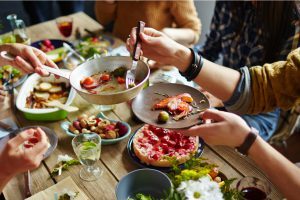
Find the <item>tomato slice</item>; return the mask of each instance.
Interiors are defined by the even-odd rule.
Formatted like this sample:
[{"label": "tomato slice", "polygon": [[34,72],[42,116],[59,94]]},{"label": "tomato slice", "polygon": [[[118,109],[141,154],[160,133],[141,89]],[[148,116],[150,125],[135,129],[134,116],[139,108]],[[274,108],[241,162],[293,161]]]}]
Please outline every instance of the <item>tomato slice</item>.
[{"label": "tomato slice", "polygon": [[110,75],[105,73],[101,75],[100,80],[105,81],[109,81],[110,79]]},{"label": "tomato slice", "polygon": [[39,142],[38,138],[34,137],[30,138],[28,140],[29,143],[35,144]]},{"label": "tomato slice", "polygon": [[92,77],[88,77],[86,78],[82,81],[83,86],[84,85],[93,85],[91,84],[95,83],[95,81]]},{"label": "tomato slice", "polygon": [[125,79],[121,77],[117,77],[117,80],[119,84],[124,84],[125,83]]}]

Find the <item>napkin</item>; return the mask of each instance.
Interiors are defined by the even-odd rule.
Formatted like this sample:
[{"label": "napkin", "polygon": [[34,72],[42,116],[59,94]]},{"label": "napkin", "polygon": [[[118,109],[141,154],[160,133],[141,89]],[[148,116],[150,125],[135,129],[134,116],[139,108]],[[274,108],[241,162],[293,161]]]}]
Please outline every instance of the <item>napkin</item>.
[{"label": "napkin", "polygon": [[[18,127],[16,123],[14,122],[12,118],[6,118],[1,120],[2,122],[8,124],[6,125],[10,125],[13,129],[18,129]],[[3,136],[4,137],[9,134],[9,132],[0,127],[0,140]]]},{"label": "napkin", "polygon": [[58,193],[58,197],[63,194],[64,194],[64,190],[75,192],[79,192],[75,199],[73,200],[88,200],[89,198],[84,193],[76,184],[71,177],[68,177],[66,178],[54,185],[50,187],[45,190],[38,193],[24,200],[54,200],[55,198],[55,193]]}]

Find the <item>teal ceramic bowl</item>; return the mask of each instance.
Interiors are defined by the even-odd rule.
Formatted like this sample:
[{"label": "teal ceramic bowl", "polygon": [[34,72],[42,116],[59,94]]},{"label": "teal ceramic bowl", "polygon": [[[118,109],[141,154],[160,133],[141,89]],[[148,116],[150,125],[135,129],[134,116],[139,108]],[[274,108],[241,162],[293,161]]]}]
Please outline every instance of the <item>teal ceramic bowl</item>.
[{"label": "teal ceramic bowl", "polygon": [[117,200],[125,200],[129,198],[131,198],[135,199],[135,196],[139,193],[141,193],[145,195],[150,195],[156,199],[164,199],[165,197],[164,193],[165,193],[170,190],[172,185],[171,181],[168,177],[168,176],[163,173],[159,171],[154,169],[144,168],[145,169],[140,169],[133,171],[129,173],[121,179],[119,183],[117,184],[115,192],[116,194]]},{"label": "teal ceramic bowl", "polygon": [[[102,145],[108,145],[117,143],[126,138],[130,135],[131,131],[131,128],[129,124],[125,122],[121,121],[120,121],[109,119],[102,113],[100,113],[95,117],[103,118],[101,119],[106,119],[112,122],[117,123],[115,122],[120,122],[127,127],[127,132],[121,137],[113,139],[102,139],[101,142]],[[61,128],[65,131],[67,135],[74,137],[77,135],[69,131],[69,125],[71,125],[71,123],[67,121],[61,123]]]}]

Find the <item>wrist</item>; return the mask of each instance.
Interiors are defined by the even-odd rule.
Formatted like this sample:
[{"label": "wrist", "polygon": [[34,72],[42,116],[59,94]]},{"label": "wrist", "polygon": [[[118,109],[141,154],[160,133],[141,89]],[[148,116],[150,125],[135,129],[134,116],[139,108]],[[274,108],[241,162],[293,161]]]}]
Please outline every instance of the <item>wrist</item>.
[{"label": "wrist", "polygon": [[182,45],[180,45],[178,49],[175,53],[175,56],[174,65],[177,66],[178,70],[181,71],[186,71],[186,70],[189,66],[191,63],[193,59],[193,57],[192,53],[190,49]]},{"label": "wrist", "polygon": [[243,155],[248,155],[250,150],[250,149],[253,145],[257,139],[257,137],[259,134],[259,133],[256,129],[252,127],[245,136],[243,140],[240,145],[239,145],[235,148],[236,150],[237,151]]}]

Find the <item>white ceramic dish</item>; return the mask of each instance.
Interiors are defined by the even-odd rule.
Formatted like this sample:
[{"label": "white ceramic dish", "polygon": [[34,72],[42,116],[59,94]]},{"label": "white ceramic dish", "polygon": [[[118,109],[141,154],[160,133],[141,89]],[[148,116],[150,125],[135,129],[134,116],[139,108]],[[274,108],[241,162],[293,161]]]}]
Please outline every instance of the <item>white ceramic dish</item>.
[{"label": "white ceramic dish", "polygon": [[[19,110],[23,112],[26,119],[32,120],[45,121],[49,121],[60,120],[65,118],[67,114],[67,112],[59,109],[60,108],[52,108],[36,109],[26,108],[25,106],[26,102],[26,98],[29,96],[31,91],[33,91],[34,86],[38,83],[39,80],[41,80],[60,83],[58,82],[64,82],[68,85],[69,85],[69,81],[67,79],[63,78],[56,79],[53,74],[48,77],[42,77],[35,73],[28,77],[28,78],[24,83],[22,86],[17,98],[16,102],[16,106]],[[66,105],[70,105],[75,97],[76,93],[74,89],[71,87],[68,99],[67,100]]]}]

